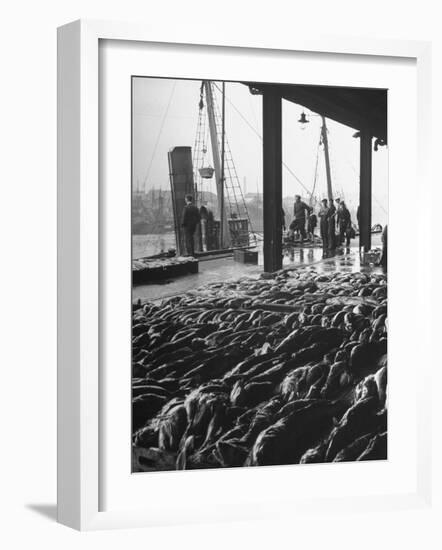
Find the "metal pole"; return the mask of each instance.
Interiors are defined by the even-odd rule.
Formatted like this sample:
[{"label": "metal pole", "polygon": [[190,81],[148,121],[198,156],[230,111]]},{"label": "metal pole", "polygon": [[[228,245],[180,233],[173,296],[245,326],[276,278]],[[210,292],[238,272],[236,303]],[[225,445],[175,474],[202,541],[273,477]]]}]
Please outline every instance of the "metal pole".
[{"label": "metal pole", "polygon": [[329,154],[328,139],[326,123],[325,117],[321,115],[322,121],[322,138],[324,146],[324,151],[326,171],[327,185],[327,193],[329,201],[333,198],[332,184],[331,177],[330,161]]}]

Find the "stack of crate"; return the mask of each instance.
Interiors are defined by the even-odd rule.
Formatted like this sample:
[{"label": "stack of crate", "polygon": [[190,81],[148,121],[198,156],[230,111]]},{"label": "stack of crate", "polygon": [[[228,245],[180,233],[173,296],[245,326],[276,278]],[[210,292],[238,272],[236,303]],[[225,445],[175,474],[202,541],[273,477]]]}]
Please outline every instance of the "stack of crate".
[{"label": "stack of crate", "polygon": [[245,263],[253,264],[257,265],[258,263],[258,251],[253,250],[241,249],[236,249],[238,250],[234,250],[234,261]]},{"label": "stack of crate", "polygon": [[232,218],[228,220],[232,248],[233,247],[246,246],[250,245],[249,236],[248,218]]}]

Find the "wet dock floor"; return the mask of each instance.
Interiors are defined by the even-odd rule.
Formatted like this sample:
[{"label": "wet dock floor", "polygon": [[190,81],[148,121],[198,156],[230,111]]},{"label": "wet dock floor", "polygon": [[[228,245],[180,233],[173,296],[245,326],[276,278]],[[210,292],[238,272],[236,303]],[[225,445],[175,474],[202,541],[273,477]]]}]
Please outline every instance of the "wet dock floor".
[{"label": "wet dock floor", "polygon": [[[132,293],[133,301],[155,300],[183,293],[198,287],[215,282],[237,279],[243,277],[253,277],[258,278],[263,271],[263,259],[261,250],[258,257],[258,265],[245,264],[234,261],[232,256],[212,259],[200,260],[198,273],[159,283],[135,286]],[[333,256],[324,258],[322,248],[316,247],[294,247],[284,251],[283,267],[311,268],[318,272],[328,273],[370,271],[381,272],[381,268],[361,265],[358,245],[350,248],[338,249]],[[380,245],[375,241],[373,247]]]}]

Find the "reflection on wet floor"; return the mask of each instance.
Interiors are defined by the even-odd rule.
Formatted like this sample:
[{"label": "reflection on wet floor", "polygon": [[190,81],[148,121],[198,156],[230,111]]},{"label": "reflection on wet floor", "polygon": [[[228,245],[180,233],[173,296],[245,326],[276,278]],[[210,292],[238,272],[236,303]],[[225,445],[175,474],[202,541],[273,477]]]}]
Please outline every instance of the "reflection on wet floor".
[{"label": "reflection on wet floor", "polygon": [[323,256],[322,248],[317,248],[289,247],[284,250],[283,266],[291,264],[310,264],[321,260]]},{"label": "reflection on wet floor", "polygon": [[[263,261],[262,252],[259,250],[258,265],[252,265],[235,262],[232,257],[217,258],[205,261],[200,261],[198,274],[190,275],[158,284],[140,285],[133,288],[133,300],[153,300],[182,293],[200,286],[215,282],[236,279],[243,277],[259,277],[263,270]],[[362,266],[358,247],[341,248],[325,256],[321,247],[311,248],[293,247],[284,251],[283,268],[302,267],[317,271],[319,273],[350,272],[382,272],[381,268],[373,266]]]}]

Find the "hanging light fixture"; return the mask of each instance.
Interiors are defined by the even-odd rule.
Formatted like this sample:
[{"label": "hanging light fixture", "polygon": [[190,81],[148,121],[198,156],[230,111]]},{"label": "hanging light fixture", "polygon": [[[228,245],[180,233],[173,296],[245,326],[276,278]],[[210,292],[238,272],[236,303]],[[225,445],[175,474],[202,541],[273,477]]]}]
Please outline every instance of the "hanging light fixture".
[{"label": "hanging light fixture", "polygon": [[376,138],[375,142],[374,143],[374,151],[378,151],[378,149],[380,146],[384,146],[386,145],[386,141],[384,139],[380,138]]},{"label": "hanging light fixture", "polygon": [[305,112],[303,111],[301,114],[299,119],[298,122],[299,123],[301,124],[301,128],[304,129],[305,129],[307,123],[309,123],[309,121],[306,116]]}]

